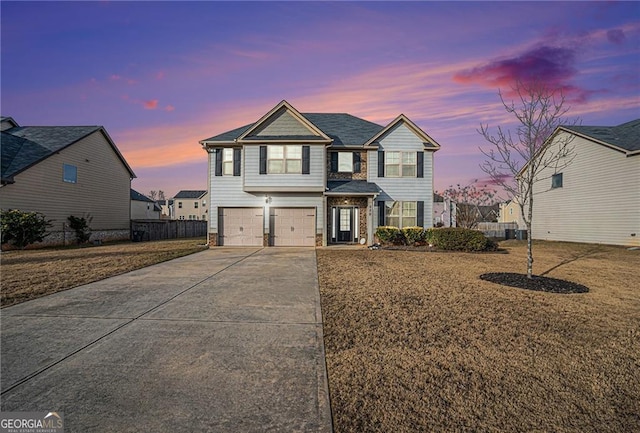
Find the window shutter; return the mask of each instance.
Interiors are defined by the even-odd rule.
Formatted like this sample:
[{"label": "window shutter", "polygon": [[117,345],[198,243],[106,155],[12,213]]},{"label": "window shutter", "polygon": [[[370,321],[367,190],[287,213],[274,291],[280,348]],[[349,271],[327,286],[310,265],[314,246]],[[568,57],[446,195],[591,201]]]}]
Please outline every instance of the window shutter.
[{"label": "window shutter", "polygon": [[353,152],[353,173],[360,173],[361,171],[361,157],[360,152]]},{"label": "window shutter", "polygon": [[238,148],[234,148],[233,161],[233,176],[240,176],[241,174],[241,153],[242,149]]},{"label": "window shutter", "polygon": [[384,201],[380,201],[378,202],[379,210],[379,217],[378,226],[384,226],[385,224],[386,209]]},{"label": "window shutter", "polygon": [[215,176],[222,176],[222,172],[223,152],[223,148],[218,148],[220,149],[216,149],[215,156]]},{"label": "window shutter", "polygon": [[267,174],[267,146],[261,145],[260,148],[260,161],[259,174]]},{"label": "window shutter", "polygon": [[419,178],[423,178],[424,176],[424,152],[420,151],[422,152],[417,152],[417,160],[416,158],[417,166],[417,177]]},{"label": "window shutter", "polygon": [[385,152],[383,151],[378,151],[378,177],[384,177],[385,159]]},{"label": "window shutter", "polygon": [[423,227],[424,225],[424,201],[417,201],[416,225],[419,227]]},{"label": "window shutter", "polygon": [[306,145],[308,146],[302,146],[302,174],[310,174],[310,146]]},{"label": "window shutter", "polygon": [[336,152],[332,152],[330,155],[331,159],[330,164],[330,172],[334,173],[338,172],[338,153]]}]

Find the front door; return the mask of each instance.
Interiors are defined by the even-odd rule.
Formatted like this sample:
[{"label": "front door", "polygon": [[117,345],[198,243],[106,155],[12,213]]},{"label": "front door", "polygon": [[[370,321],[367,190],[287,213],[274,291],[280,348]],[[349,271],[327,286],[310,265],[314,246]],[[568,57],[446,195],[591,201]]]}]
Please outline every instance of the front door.
[{"label": "front door", "polygon": [[336,223],[338,230],[338,242],[353,242],[353,208],[349,207],[342,207],[338,210]]}]

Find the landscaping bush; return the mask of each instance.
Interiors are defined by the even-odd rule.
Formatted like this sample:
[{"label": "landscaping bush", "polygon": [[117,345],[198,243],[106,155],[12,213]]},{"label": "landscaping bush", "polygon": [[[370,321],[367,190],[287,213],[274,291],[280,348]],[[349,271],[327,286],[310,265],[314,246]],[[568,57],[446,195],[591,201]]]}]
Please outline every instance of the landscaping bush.
[{"label": "landscaping bush", "polygon": [[69,227],[75,231],[76,239],[76,243],[79,245],[88,242],[91,236],[91,229],[89,226],[93,218],[90,216],[84,217],[76,217],[72,215],[67,218]]},{"label": "landscaping bush", "polygon": [[428,241],[437,248],[444,250],[465,251],[469,252],[488,251],[495,251],[498,247],[497,243],[488,238],[480,231],[463,228],[453,228],[445,228],[429,229],[427,236]]},{"label": "landscaping bush", "polygon": [[403,238],[405,244],[409,246],[417,245],[421,245],[425,243],[427,236],[427,232],[424,228],[420,227],[406,227],[401,230]]},{"label": "landscaping bush", "polygon": [[399,228],[391,226],[379,226],[376,231],[376,236],[380,242],[380,243],[385,244],[400,245],[404,243],[404,237],[402,232]]},{"label": "landscaping bush", "polygon": [[13,208],[12,210],[2,211],[0,216],[1,222],[2,244],[9,242],[18,248],[23,249],[27,246],[36,242],[42,242],[47,235],[47,228],[52,225],[50,220],[46,220],[44,214],[37,212],[24,212]]}]

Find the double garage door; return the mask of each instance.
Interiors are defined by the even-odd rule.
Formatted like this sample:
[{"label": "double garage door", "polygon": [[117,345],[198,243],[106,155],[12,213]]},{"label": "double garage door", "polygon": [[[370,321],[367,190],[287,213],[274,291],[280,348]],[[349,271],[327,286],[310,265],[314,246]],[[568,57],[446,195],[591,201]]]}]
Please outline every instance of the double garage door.
[{"label": "double garage door", "polygon": [[[315,208],[271,208],[269,214],[270,231],[271,235],[268,243],[273,246],[315,246],[315,231],[316,221]],[[220,245],[229,246],[263,246],[263,232],[264,212],[263,208],[221,208],[219,212],[219,223]]]}]

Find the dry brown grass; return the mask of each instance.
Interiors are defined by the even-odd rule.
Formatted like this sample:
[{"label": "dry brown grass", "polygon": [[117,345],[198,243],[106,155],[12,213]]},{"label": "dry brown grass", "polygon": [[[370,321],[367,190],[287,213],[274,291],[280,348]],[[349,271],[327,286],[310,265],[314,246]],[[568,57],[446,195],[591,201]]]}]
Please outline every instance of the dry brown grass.
[{"label": "dry brown grass", "polygon": [[0,257],[1,289],[1,305],[5,307],[49,294],[137,269],[203,250],[204,238],[188,239],[135,243],[117,243],[91,247],[45,249],[18,251],[18,250],[2,252]]},{"label": "dry brown grass", "polygon": [[480,280],[477,276],[486,272],[526,272],[524,242],[511,241],[501,244],[510,254],[484,254],[324,249],[317,251],[331,399],[336,432],[640,432],[640,252],[616,247],[555,243],[536,243],[534,247],[534,272],[583,284],[590,288],[589,293],[564,295],[515,289]]}]

